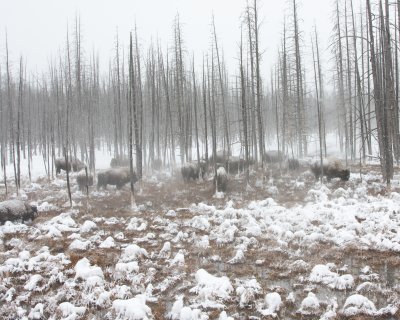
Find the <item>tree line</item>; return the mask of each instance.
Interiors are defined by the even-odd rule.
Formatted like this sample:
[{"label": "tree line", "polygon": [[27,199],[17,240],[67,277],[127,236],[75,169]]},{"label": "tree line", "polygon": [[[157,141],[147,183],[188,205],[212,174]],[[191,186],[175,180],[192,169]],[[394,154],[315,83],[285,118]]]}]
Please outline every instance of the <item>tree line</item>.
[{"label": "tree line", "polygon": [[35,73],[27,72],[26,59],[22,56],[16,64],[10,61],[7,34],[5,38],[5,59],[0,65],[0,153],[4,184],[7,190],[6,164],[12,163],[15,184],[19,189],[21,176],[21,159],[27,159],[29,178],[31,177],[33,155],[41,155],[49,179],[54,176],[54,159],[59,156],[80,158],[88,164],[88,170],[95,173],[96,165],[95,149],[104,148],[116,158],[129,155],[132,171],[134,162],[139,179],[143,176],[144,170],[161,161],[165,167],[203,158],[207,160],[221,149],[230,157],[232,149],[240,149],[240,156],[248,160],[252,158],[263,167],[263,156],[268,144],[275,143],[280,151],[293,157],[308,156],[311,144],[317,145],[320,158],[329,154],[326,137],[329,132],[335,133],[346,160],[363,162],[374,154],[373,145],[377,144],[383,179],[389,184],[393,176],[393,163],[400,159],[398,41],[399,37],[400,1],[390,3],[386,0],[358,2],[356,9],[352,0],[336,0],[332,8],[333,13],[330,52],[332,69],[322,68],[323,63],[317,25],[309,36],[303,33],[298,0],[287,1],[288,10],[283,23],[281,41],[276,56],[276,62],[270,71],[263,69],[264,52],[262,48],[268,40],[263,37],[258,0],[251,0],[246,3],[241,16],[236,70],[228,70],[213,16],[211,20],[210,44],[201,57],[195,57],[185,46],[185,34],[178,14],[173,22],[171,30],[174,39],[167,48],[162,48],[157,40],[144,49],[139,42],[136,25],[129,35],[123,35],[129,42],[128,46],[121,45],[120,35],[116,34],[113,52],[105,72],[100,68],[98,53],[84,51],[80,16],[76,17],[72,26],[67,27],[64,46],[58,55],[50,60],[47,70]]}]

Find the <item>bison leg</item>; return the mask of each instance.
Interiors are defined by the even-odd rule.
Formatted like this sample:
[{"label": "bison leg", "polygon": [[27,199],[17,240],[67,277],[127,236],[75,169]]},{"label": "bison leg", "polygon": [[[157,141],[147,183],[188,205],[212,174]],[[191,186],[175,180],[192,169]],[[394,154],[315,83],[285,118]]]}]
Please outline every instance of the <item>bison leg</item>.
[{"label": "bison leg", "polygon": [[107,185],[105,184],[103,184],[99,182],[97,185],[97,189],[98,191],[103,187],[104,190],[106,190]]}]

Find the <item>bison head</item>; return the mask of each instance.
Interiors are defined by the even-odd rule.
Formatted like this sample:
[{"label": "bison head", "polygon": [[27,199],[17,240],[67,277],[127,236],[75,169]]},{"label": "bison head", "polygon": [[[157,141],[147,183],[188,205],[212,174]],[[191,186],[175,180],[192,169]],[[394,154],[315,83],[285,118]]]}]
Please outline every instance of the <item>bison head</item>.
[{"label": "bison head", "polygon": [[346,181],[348,181],[350,176],[350,170],[346,169],[344,169],[343,171],[342,169],[341,176],[341,180]]}]

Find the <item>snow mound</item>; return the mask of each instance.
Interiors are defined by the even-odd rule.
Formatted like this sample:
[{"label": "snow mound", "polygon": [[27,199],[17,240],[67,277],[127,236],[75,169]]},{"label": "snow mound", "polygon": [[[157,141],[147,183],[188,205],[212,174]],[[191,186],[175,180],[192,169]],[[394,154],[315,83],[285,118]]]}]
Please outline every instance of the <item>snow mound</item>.
[{"label": "snow mound", "polygon": [[139,266],[137,261],[133,261],[125,263],[123,262],[119,262],[116,264],[114,276],[115,279],[119,279],[128,278],[131,274],[140,272],[139,271]]},{"label": "snow mound", "polygon": [[217,190],[213,196],[213,198],[218,199],[223,199],[225,197],[225,193],[223,192],[219,192]]},{"label": "snow mound", "polygon": [[147,229],[147,223],[145,220],[135,217],[134,217],[130,219],[129,223],[126,228],[126,230],[133,231],[143,231]]},{"label": "snow mound", "polygon": [[173,320],[208,320],[208,316],[200,311],[199,309],[193,309],[184,305],[183,300],[183,296],[178,296],[172,307],[170,312],[168,313],[167,318]]},{"label": "snow mound", "polygon": [[42,202],[39,206],[38,204],[37,207],[38,212],[44,212],[53,210],[57,210],[59,208],[53,204],[50,204],[46,201]]},{"label": "snow mound", "polygon": [[234,318],[227,315],[226,311],[222,311],[218,319],[219,320],[234,320]]},{"label": "snow mound", "polygon": [[158,258],[164,259],[168,259],[170,257],[171,253],[171,245],[169,241],[166,241],[163,246],[158,255]]},{"label": "snow mound", "polygon": [[116,244],[114,240],[111,236],[107,237],[99,246],[99,248],[112,248],[116,247]]},{"label": "snow mound", "polygon": [[209,241],[209,237],[206,235],[203,236],[199,239],[197,240],[195,244],[196,244],[196,245],[199,249],[204,250],[210,247]]},{"label": "snow mound", "polygon": [[282,300],[280,295],[276,292],[274,292],[266,294],[265,299],[265,303],[266,309],[262,310],[259,310],[262,315],[276,317],[282,305]]},{"label": "snow mound", "polygon": [[206,231],[210,228],[210,224],[207,217],[203,216],[196,216],[192,218],[190,222],[191,227],[201,230]]},{"label": "snow mound", "polygon": [[34,308],[32,308],[28,316],[29,319],[43,319],[44,313],[43,315],[44,309],[44,305],[41,303],[37,303]]},{"label": "snow mound", "polygon": [[256,279],[252,279],[248,280],[237,280],[236,295],[239,296],[239,306],[242,308],[249,306],[254,302],[256,295],[261,293],[262,289],[260,285],[257,281]]},{"label": "snow mound", "polygon": [[301,308],[300,306],[299,312],[304,315],[316,315],[320,313],[320,304],[318,299],[314,293],[310,292],[309,292],[307,297],[302,300],[301,304]]},{"label": "snow mound", "polygon": [[373,302],[372,303],[369,299],[362,295],[358,294],[355,294],[348,297],[343,307],[342,313],[346,316],[353,316],[358,314],[373,315],[376,313],[376,308]]},{"label": "snow mound", "polygon": [[92,221],[88,220],[86,220],[80,228],[80,232],[83,233],[89,233],[91,231],[96,229],[97,227],[96,223]]},{"label": "snow mound", "polygon": [[176,217],[177,215],[177,213],[173,210],[169,210],[166,214],[167,217]]},{"label": "snow mound", "polygon": [[307,196],[305,199],[306,201],[310,201],[318,203],[319,202],[324,202],[328,201],[328,195],[332,194],[331,193],[331,192],[327,187],[322,185],[320,188],[321,189],[310,189],[307,194]]},{"label": "snow mound", "polygon": [[167,317],[172,320],[178,320],[180,317],[180,313],[184,305],[183,302],[183,296],[178,296],[176,300],[173,304],[171,310],[168,314]]},{"label": "snow mound", "polygon": [[309,277],[309,281],[316,283],[321,283],[327,285],[331,288],[339,290],[343,290],[350,289],[354,286],[354,279],[352,275],[348,274],[342,275],[340,276],[336,273],[331,271],[335,264],[328,264],[326,265],[317,265],[313,268]]},{"label": "snow mound", "polygon": [[72,319],[74,319],[77,315],[81,316],[86,312],[86,308],[84,307],[76,307],[72,304],[69,302],[62,302],[64,303],[60,303],[60,304],[58,307],[61,312],[63,317],[68,317]]},{"label": "snow mound", "polygon": [[245,258],[243,250],[239,249],[238,249],[235,254],[236,255],[227,262],[230,264],[235,264],[239,263],[244,262]]},{"label": "snow mound", "polygon": [[179,250],[179,251],[175,256],[170,262],[170,266],[184,266],[185,264],[185,259],[184,254],[182,250]]},{"label": "snow mound", "polygon": [[135,244],[131,244],[124,248],[122,253],[121,255],[121,259],[124,263],[125,262],[136,260],[139,260],[143,258],[143,257],[147,257],[148,255],[147,251],[144,249]]},{"label": "snow mound", "polygon": [[211,301],[217,298],[224,300],[229,298],[234,289],[230,281],[226,276],[218,277],[211,275],[207,271],[203,269],[199,269],[196,273],[195,277],[197,285],[190,290],[190,292],[194,292],[198,294],[199,298],[203,301]]},{"label": "snow mound", "polygon": [[74,269],[76,274],[75,277],[77,279],[87,280],[86,279],[92,276],[99,276],[100,278],[104,278],[104,276],[101,268],[97,266],[92,266],[91,267],[90,262],[87,258],[83,258],[77,262]]},{"label": "snow mound", "polygon": [[24,289],[30,291],[32,291],[36,289],[39,282],[43,280],[43,277],[41,275],[37,274],[33,275],[32,275],[26,284],[25,283]]},{"label": "snow mound", "polygon": [[132,320],[148,320],[153,319],[151,310],[146,304],[146,299],[145,295],[138,295],[132,299],[124,300],[114,300],[112,306],[117,314],[117,319]]},{"label": "snow mound", "polygon": [[69,249],[70,250],[85,250],[89,249],[91,242],[89,240],[85,241],[82,241],[78,239],[76,239],[70,244]]},{"label": "snow mound", "polygon": [[207,316],[202,314],[202,312],[198,309],[192,309],[189,307],[183,307],[180,312],[179,319],[180,320],[204,320],[209,318]]}]

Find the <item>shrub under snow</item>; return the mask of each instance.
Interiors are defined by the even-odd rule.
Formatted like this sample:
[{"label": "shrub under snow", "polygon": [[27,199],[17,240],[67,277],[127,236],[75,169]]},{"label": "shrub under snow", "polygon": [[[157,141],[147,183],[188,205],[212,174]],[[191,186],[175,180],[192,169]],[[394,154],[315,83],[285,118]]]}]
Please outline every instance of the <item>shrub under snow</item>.
[{"label": "shrub under snow", "polygon": [[307,297],[301,302],[301,306],[299,310],[300,313],[306,315],[315,315],[319,313],[320,311],[320,306],[319,301],[313,292],[309,292]]},{"label": "shrub under snow", "polygon": [[364,296],[359,294],[354,294],[347,298],[345,303],[343,307],[343,314],[347,316],[351,316],[359,314],[373,315],[376,311],[376,307],[375,307],[374,303]]},{"label": "shrub under snow", "polygon": [[219,298],[224,300],[229,298],[231,292],[233,292],[233,288],[229,279],[225,276],[221,277],[217,277],[210,274],[204,269],[199,269],[196,273],[195,277],[197,285],[189,291],[195,292],[204,300],[212,300],[215,298]]},{"label": "shrub under snow", "polygon": [[115,300],[113,303],[113,308],[117,314],[117,319],[136,320],[148,320],[153,319],[151,310],[146,304],[146,299],[145,295],[138,295],[132,299],[124,300]]},{"label": "shrub under snow", "polygon": [[87,258],[83,258],[77,262],[74,269],[76,273],[75,278],[77,279],[81,278],[81,279],[85,280],[90,277],[97,276],[101,278],[104,278],[104,276],[101,268],[97,266],[92,266],[91,267],[90,262]]}]

